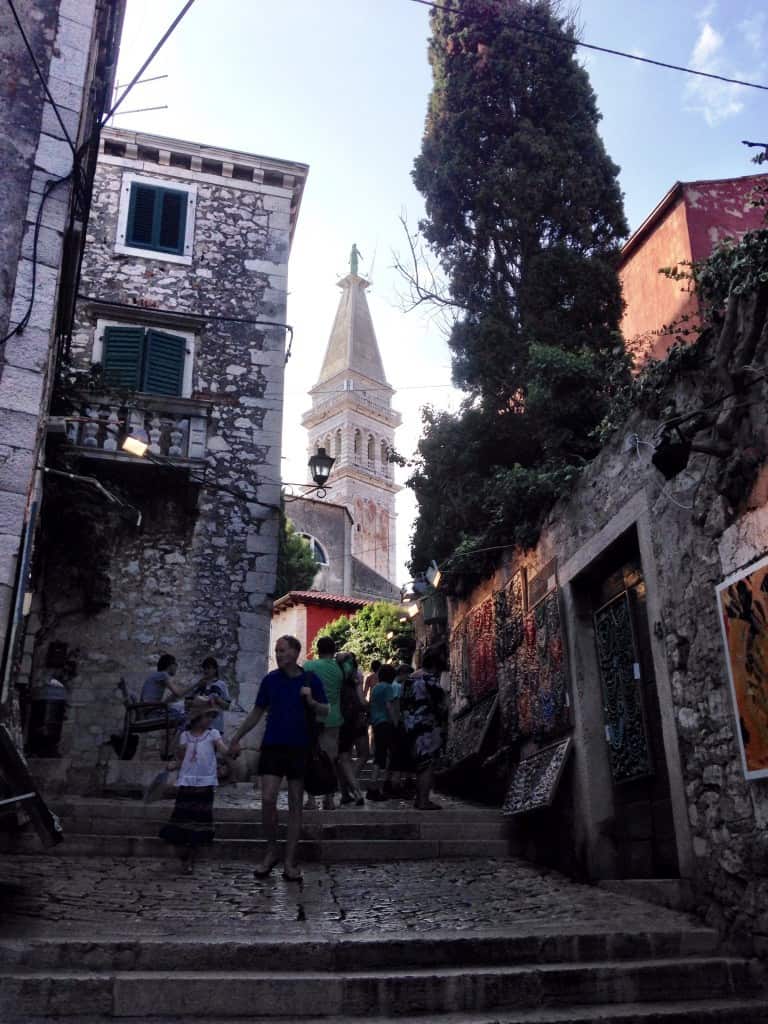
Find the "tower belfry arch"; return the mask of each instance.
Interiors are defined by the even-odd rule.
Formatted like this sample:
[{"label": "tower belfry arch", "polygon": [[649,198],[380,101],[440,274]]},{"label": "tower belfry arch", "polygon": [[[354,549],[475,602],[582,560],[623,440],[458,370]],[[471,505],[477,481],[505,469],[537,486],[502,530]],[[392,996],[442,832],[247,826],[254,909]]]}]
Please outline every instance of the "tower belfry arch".
[{"label": "tower belfry arch", "polygon": [[400,413],[392,409],[394,390],[387,380],[366,296],[370,282],[359,273],[359,262],[363,257],[354,243],[350,253],[350,272],[338,282],[341,294],[318,379],[310,392],[312,407],[301,420],[309,435],[309,455],[324,447],[336,460],[327,489],[329,500],[345,506],[353,519],[351,555],[394,585],[396,580],[395,497],[400,488],[394,481],[393,466],[388,457],[394,446],[394,434],[401,421]]}]

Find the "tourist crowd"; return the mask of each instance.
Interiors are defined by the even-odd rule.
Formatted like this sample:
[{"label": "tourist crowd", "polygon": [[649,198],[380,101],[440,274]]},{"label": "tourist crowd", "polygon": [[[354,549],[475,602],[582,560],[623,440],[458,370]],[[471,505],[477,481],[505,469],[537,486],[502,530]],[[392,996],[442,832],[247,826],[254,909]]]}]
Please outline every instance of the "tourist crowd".
[{"label": "tourist crowd", "polygon": [[[176,658],[164,654],[142,688],[141,701],[166,702],[177,729],[177,794],[173,814],[159,834],[179,848],[185,871],[193,872],[196,849],[214,839],[213,812],[215,790],[220,779],[229,775],[243,738],[267,715],[257,768],[261,786],[262,822],[268,849],[254,874],[265,878],[279,862],[277,799],[284,779],[287,787],[288,810],[283,877],[292,882],[303,878],[296,861],[305,789],[307,809],[316,809],[316,793],[321,793],[323,810],[335,809],[335,791],[340,791],[340,804],[358,806],[407,797],[420,811],[441,809],[431,798],[434,766],[443,746],[447,699],[440,683],[440,664],[430,650],[425,653],[419,669],[373,661],[364,679],[352,652],[336,652],[333,639],[321,636],[316,643],[316,656],[300,665],[301,643],[293,636],[282,636],[275,645],[276,668],[262,679],[253,708],[226,742],[223,736],[223,712],[232,701],[215,659],[205,658],[202,677],[187,688],[176,682]],[[359,777],[371,754],[372,737],[373,775],[364,793]]]}]

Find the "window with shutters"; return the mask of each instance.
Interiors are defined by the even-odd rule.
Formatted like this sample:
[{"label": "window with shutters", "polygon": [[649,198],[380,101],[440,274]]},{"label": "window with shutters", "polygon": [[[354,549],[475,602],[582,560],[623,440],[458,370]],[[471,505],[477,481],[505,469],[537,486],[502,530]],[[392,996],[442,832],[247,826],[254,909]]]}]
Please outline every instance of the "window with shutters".
[{"label": "window with shutters", "polygon": [[188,397],[191,393],[194,338],[189,334],[136,325],[100,322],[97,327],[92,360],[101,363],[103,383],[112,388],[149,394]]},{"label": "window with shutters", "polygon": [[123,177],[116,243],[116,252],[148,257],[187,264],[191,263],[196,197],[196,185],[177,182],[161,181],[130,173]]}]

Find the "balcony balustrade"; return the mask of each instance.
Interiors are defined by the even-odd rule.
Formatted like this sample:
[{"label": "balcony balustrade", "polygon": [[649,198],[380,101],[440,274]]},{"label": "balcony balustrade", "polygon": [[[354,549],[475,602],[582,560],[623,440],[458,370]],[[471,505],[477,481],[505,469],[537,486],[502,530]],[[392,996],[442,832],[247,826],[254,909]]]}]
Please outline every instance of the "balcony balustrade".
[{"label": "balcony balustrade", "polygon": [[69,442],[95,456],[125,456],[122,450],[123,440],[129,435],[147,443],[149,454],[173,460],[187,461],[206,458],[207,404],[194,400],[157,396],[135,395],[127,402],[104,396],[89,396],[85,398],[76,417],[68,421],[67,432]]}]

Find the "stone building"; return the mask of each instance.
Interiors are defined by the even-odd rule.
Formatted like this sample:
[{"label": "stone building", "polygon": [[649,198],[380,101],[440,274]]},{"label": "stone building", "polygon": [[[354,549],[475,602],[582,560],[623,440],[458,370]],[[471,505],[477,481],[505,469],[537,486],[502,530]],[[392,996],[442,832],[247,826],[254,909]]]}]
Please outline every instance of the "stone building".
[{"label": "stone building", "polygon": [[0,6],[0,334],[3,356],[0,371],[0,645],[4,653],[0,675],[0,715],[16,729],[19,723],[9,687],[25,609],[26,573],[40,500],[41,426],[49,410],[53,366],[59,342],[70,330],[78,267],[88,215],[101,120],[109,104],[126,0],[17,0],[13,9],[6,2]]},{"label": "stone building", "polygon": [[640,367],[648,357],[663,359],[681,330],[689,329],[693,338],[699,321],[699,304],[696,294],[687,281],[676,280],[660,273],[661,268],[678,268],[685,270],[687,265],[705,260],[717,245],[727,238],[738,240],[747,232],[762,226],[764,211],[754,200],[768,187],[768,175],[760,174],[728,179],[676,183],[623,245],[619,270],[626,306],[622,322],[622,332]]},{"label": "stone building", "polygon": [[496,797],[510,815],[513,832],[529,857],[581,877],[686,901],[737,943],[768,951],[768,693],[764,668],[768,654],[768,516],[766,394],[768,288],[756,278],[702,334],[696,346],[641,396],[633,413],[581,475],[570,497],[553,507],[533,550],[508,550],[493,576],[449,603],[448,626],[422,626],[422,645],[443,638],[449,652],[451,714],[446,785]]},{"label": "stone building", "polygon": [[[114,686],[124,676],[134,693],[163,651],[177,655],[182,682],[195,681],[204,655],[214,654],[241,705],[250,706],[266,665],[277,546],[288,258],[308,168],[303,164],[128,131],[106,130],[102,136],[72,346],[63,365],[48,450],[49,466],[36,571],[37,596],[28,634],[35,652],[30,681],[37,687],[61,658],[74,657],[78,666],[62,748],[81,772],[80,784],[93,785],[92,770],[123,717]],[[122,448],[127,437],[138,443],[139,456]]]},{"label": "stone building", "polygon": [[[352,522],[349,566],[334,570],[343,583],[342,595],[395,599],[399,597],[396,581],[395,498],[398,489],[389,456],[394,446],[394,433],[402,418],[392,407],[393,388],[388,384],[365,293],[370,283],[358,274],[357,249],[353,246],[350,273],[337,283],[342,292],[317,384],[311,389],[312,407],[302,418],[309,435],[309,455],[322,448],[336,459],[327,489],[330,501],[347,509]],[[316,502],[305,501],[303,506],[292,505],[288,513],[299,532],[313,536],[310,520],[316,524],[324,515]],[[324,534],[317,533],[317,540],[324,546]]]}]

